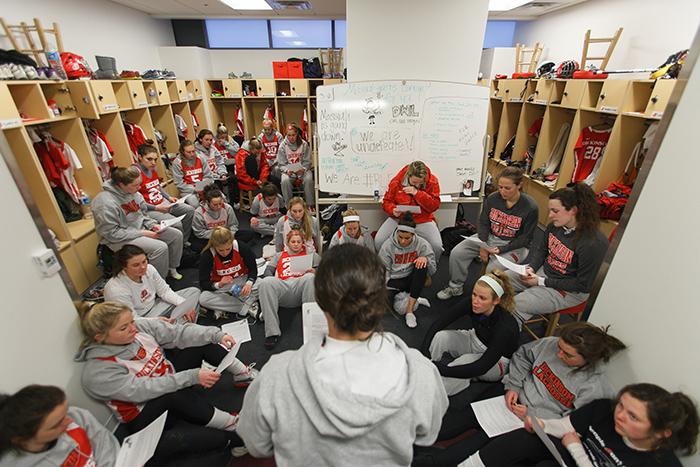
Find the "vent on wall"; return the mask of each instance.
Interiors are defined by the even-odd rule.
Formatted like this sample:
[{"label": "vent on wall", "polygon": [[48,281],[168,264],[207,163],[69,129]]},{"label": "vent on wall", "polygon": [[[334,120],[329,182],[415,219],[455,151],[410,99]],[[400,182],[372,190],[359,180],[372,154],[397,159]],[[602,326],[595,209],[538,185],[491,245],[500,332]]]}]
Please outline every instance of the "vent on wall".
[{"label": "vent on wall", "polygon": [[309,10],[313,7],[309,1],[301,0],[268,0],[268,4],[275,10],[292,9],[305,10]]}]

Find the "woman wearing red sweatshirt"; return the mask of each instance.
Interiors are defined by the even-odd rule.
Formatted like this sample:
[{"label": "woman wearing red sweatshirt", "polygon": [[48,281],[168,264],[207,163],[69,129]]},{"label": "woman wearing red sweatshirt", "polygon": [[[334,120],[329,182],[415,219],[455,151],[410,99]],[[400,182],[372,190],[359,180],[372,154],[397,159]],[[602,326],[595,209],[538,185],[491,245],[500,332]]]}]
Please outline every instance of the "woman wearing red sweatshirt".
[{"label": "woman wearing red sweatshirt", "polygon": [[263,183],[268,179],[270,172],[269,164],[266,159],[262,154],[262,143],[255,138],[248,141],[247,149],[240,148],[236,156],[236,172],[239,190],[259,191]]},{"label": "woman wearing red sweatshirt", "polygon": [[398,225],[398,220],[405,212],[398,206],[416,206],[420,209],[419,213],[412,213],[416,226],[416,234],[429,242],[435,254],[435,259],[437,263],[443,252],[442,242],[439,230],[433,214],[440,206],[440,188],[437,178],[422,161],[415,161],[405,167],[392,179],[384,196],[382,206],[384,210],[390,217],[385,221],[377,232],[375,238],[376,251],[379,251],[382,245],[392,234]]}]

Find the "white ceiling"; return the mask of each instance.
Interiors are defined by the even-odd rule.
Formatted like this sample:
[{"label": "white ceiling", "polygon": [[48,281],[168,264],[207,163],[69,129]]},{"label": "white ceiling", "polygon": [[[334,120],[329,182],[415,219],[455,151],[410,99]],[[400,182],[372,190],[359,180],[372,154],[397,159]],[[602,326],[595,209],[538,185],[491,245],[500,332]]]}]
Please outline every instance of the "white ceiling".
[{"label": "white ceiling", "polygon": [[[246,11],[234,10],[217,0],[110,0],[159,18],[166,18],[170,19],[227,17],[234,18],[250,17],[255,18],[286,17],[306,18],[315,17],[327,19],[341,19],[346,17],[346,0],[309,0],[312,5],[312,10],[287,9],[278,11],[274,10],[262,11]],[[504,20],[508,19],[523,20],[534,19],[544,14],[582,2],[587,0],[533,0],[527,4],[510,11],[489,13],[489,19],[497,19]]]}]

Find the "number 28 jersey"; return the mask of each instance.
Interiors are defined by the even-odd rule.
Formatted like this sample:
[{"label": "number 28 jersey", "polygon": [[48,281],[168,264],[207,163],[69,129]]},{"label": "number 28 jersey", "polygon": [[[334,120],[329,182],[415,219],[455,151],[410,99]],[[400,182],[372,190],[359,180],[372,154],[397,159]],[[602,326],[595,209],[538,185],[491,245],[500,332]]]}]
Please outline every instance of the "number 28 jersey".
[{"label": "number 28 jersey", "polygon": [[576,164],[571,182],[576,182],[585,181],[588,185],[592,185],[595,179],[607,145],[612,129],[597,130],[592,127],[585,127],[580,134],[574,149],[575,160]]}]

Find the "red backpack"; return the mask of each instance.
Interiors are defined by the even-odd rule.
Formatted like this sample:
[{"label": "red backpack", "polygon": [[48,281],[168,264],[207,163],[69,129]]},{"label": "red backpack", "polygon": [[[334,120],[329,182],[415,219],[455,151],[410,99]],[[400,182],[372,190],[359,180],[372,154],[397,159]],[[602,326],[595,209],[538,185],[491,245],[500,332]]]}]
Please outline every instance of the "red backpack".
[{"label": "red backpack", "polygon": [[88,78],[92,77],[92,70],[86,61],[82,56],[68,52],[62,52],[60,55],[62,64],[68,78],[71,79]]}]

